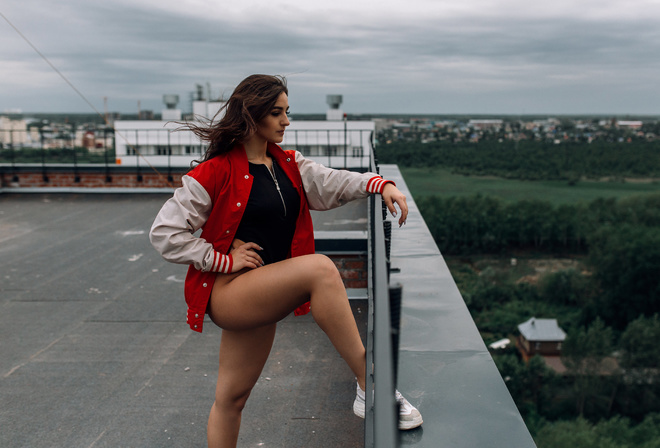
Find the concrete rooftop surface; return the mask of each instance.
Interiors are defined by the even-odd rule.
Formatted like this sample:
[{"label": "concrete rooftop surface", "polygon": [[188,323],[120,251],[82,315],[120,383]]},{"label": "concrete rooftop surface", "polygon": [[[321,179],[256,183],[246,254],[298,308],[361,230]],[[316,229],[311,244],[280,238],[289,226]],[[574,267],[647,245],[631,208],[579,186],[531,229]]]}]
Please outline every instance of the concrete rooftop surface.
[{"label": "concrete rooftop surface", "polygon": [[[206,447],[206,422],[214,394],[221,331],[207,319],[202,335],[189,330],[185,321],[186,308],[183,298],[184,266],[166,263],[148,242],[148,229],[167,195],[1,194],[0,199],[0,387],[0,447]],[[271,356],[244,412],[239,446],[290,447],[357,447],[363,445],[364,422],[351,412],[355,389],[353,376],[309,314],[302,317],[289,317],[280,323]],[[366,321],[366,301],[351,302],[362,328]]]}]

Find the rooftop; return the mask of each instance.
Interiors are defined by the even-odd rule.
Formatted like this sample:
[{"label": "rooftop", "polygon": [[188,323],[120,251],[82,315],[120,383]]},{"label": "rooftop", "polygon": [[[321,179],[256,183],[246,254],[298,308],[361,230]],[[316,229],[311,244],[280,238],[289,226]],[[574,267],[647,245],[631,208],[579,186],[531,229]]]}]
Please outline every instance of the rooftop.
[{"label": "rooftop", "polygon": [[541,342],[546,341],[563,341],[566,336],[565,332],[559,327],[556,319],[541,319],[533,317],[517,326],[520,332],[528,341],[537,341]]},{"label": "rooftop", "polygon": [[[185,268],[165,262],[150,246],[146,233],[167,194],[90,194],[4,193],[0,195],[0,267],[3,277],[0,293],[0,426],[0,446],[133,446],[148,447],[204,445],[207,415],[213,398],[220,331],[210,323],[200,335],[187,329],[182,291]],[[402,283],[403,289],[398,387],[423,414],[425,422],[421,429],[401,433],[401,444],[437,448],[439,440],[450,447],[531,447],[535,446],[481,338],[446,265],[409,193],[410,212],[407,226],[393,230],[391,283]],[[240,446],[358,447],[364,445],[364,422],[353,415],[354,377],[309,315],[287,318],[280,324],[272,353],[244,414]],[[337,230],[348,230],[349,239],[361,238],[366,213],[357,202],[351,207],[313,217],[320,238],[335,239]],[[407,192],[406,185],[396,166],[381,166],[381,173]],[[366,326],[365,300],[359,298],[351,302],[361,330]]]}]

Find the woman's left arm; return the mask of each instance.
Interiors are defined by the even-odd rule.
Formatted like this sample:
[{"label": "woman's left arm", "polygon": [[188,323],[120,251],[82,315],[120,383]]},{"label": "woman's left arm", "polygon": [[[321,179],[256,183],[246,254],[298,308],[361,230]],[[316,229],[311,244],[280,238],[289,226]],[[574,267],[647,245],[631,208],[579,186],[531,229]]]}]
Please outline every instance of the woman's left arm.
[{"label": "woman's left arm", "polygon": [[408,209],[405,200],[405,195],[398,190],[393,182],[384,179],[376,173],[360,173],[337,169],[331,169],[304,157],[296,150],[295,157],[302,179],[306,195],[311,209],[316,210],[326,210],[340,206],[352,200],[366,197],[370,194],[377,193],[381,194],[390,212],[396,217],[396,209],[393,204],[397,204],[402,213],[398,220],[400,226],[404,223],[408,213]]}]

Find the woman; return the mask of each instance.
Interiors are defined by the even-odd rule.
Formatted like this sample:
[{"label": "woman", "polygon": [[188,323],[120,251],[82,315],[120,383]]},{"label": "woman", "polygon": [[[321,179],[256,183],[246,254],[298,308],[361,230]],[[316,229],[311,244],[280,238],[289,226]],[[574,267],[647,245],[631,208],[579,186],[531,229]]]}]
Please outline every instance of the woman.
[{"label": "woman", "polygon": [[[365,351],[337,268],[329,258],[314,253],[314,240],[310,209],[325,210],[372,193],[380,193],[392,214],[396,216],[395,203],[400,209],[399,226],[405,222],[408,212],[404,195],[390,182],[373,173],[362,174],[330,169],[306,159],[297,151],[284,151],[278,146],[288,125],[288,92],[284,78],[253,74],[240,83],[227,102],[224,117],[208,126],[187,125],[190,129],[209,144],[202,161],[182,178],[182,185],[164,205],[153,224],[150,235],[151,243],[170,262],[190,264],[185,284],[190,329],[201,332],[205,313],[222,329],[217,387],[208,422],[208,443],[210,447],[234,447],[237,442],[242,410],[262,370],[272,346],[277,322],[293,311],[298,315],[310,312],[356,376],[358,389],[353,412],[364,418]],[[420,413],[398,394],[401,405],[400,427],[408,429],[422,424]],[[193,235],[201,227],[200,238]]]}]

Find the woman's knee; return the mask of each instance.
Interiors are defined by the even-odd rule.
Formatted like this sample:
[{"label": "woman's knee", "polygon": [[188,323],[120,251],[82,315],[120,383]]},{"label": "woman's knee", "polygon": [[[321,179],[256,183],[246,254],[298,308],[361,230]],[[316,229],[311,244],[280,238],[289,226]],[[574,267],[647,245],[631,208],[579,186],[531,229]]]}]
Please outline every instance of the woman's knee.
[{"label": "woman's knee", "polygon": [[315,280],[322,283],[342,283],[341,276],[335,263],[328,256],[321,254],[315,254],[310,256],[311,258],[310,262]]},{"label": "woman's knee", "polygon": [[230,391],[216,390],[215,399],[215,406],[219,409],[235,413],[241,413],[245,406],[252,390],[235,391]]}]

